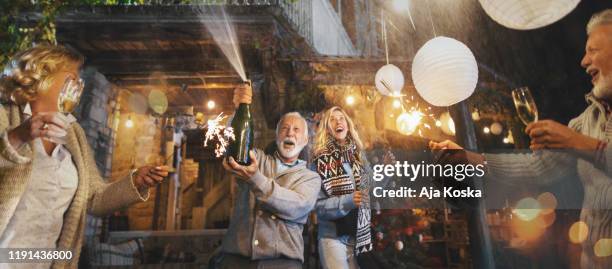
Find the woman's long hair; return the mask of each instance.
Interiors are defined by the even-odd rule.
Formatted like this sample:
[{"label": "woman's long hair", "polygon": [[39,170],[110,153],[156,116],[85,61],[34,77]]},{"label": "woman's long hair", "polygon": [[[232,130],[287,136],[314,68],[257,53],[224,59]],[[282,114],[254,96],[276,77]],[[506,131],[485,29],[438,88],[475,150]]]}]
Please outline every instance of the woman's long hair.
[{"label": "woman's long hair", "polygon": [[[320,121],[319,126],[315,135],[313,148],[312,152],[312,156],[315,157],[320,153],[325,150],[327,144],[330,139],[335,139],[329,132],[331,115],[334,111],[338,111],[342,113],[346,120],[348,129],[347,138],[350,138],[357,147],[355,152],[359,153],[363,150],[363,145],[360,139],[354,123],[352,120],[344,110],[338,106],[335,106],[325,111]],[[358,160],[361,157],[357,156]]]}]

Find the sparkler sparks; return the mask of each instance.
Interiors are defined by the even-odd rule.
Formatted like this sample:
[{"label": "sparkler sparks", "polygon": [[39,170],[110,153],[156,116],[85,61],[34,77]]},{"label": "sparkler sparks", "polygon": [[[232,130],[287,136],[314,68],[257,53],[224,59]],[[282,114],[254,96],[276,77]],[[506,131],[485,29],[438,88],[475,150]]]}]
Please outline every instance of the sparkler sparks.
[{"label": "sparkler sparks", "polygon": [[218,142],[215,146],[215,155],[217,158],[223,156],[226,151],[231,139],[233,141],[235,138],[232,127],[226,127],[221,125],[220,122],[228,116],[223,116],[223,113],[220,113],[216,118],[208,121],[206,126],[207,130],[205,136],[204,147],[208,147],[208,142],[216,139]]},{"label": "sparkler sparks", "polygon": [[[396,121],[396,127],[401,134],[410,135],[416,132],[420,137],[423,137],[423,128],[431,129],[430,125],[423,121],[425,119],[429,120],[433,120],[433,114],[427,112],[431,111],[431,107],[429,107],[423,111],[419,107],[418,103],[414,106],[407,110],[404,107],[404,103],[400,101],[400,104],[403,112],[399,116]],[[411,101],[414,101],[414,96],[410,96]]]}]

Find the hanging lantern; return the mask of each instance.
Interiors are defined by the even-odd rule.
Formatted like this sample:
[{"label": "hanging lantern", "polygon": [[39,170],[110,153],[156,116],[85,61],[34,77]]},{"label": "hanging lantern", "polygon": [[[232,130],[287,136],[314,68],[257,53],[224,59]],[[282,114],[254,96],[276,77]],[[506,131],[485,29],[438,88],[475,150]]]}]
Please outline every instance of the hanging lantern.
[{"label": "hanging lantern", "polygon": [[478,0],[486,13],[496,22],[508,28],[519,30],[531,30],[549,25],[561,19],[571,12],[581,0],[540,0],[536,1],[514,0]]},{"label": "hanging lantern", "polygon": [[156,113],[161,115],[162,114],[167,110],[168,106],[168,101],[166,96],[164,92],[160,91],[161,90],[154,89],[149,93],[148,98],[148,103],[150,108]]},{"label": "hanging lantern", "polygon": [[491,124],[490,128],[490,132],[495,135],[499,135],[501,134],[503,130],[503,126],[498,122],[495,122]]},{"label": "hanging lantern", "polygon": [[375,76],[375,85],[378,90],[382,95],[389,96],[400,96],[401,91],[404,85],[404,77],[402,71],[396,66],[392,64],[387,64],[380,68],[377,72]]},{"label": "hanging lantern", "polygon": [[401,251],[404,247],[404,243],[401,241],[399,240],[395,242],[395,248],[397,251]]},{"label": "hanging lantern", "polygon": [[441,126],[440,127],[445,134],[453,136],[455,135],[455,127],[453,119],[451,118],[449,113],[448,112],[444,112],[440,117],[439,121],[441,122]]},{"label": "hanging lantern", "polygon": [[412,65],[412,76],[415,87],[418,93],[429,103],[436,106],[449,106],[455,104],[464,100],[471,96],[476,86],[478,79],[478,67],[474,55],[466,45],[454,39],[446,37],[437,37],[430,40],[423,45],[415,55]]}]

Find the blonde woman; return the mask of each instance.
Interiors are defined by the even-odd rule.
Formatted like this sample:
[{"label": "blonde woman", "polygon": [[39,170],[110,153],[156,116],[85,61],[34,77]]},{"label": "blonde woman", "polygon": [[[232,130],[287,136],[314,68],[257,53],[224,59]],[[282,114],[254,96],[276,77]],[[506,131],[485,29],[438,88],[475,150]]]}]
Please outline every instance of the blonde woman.
[{"label": "blonde woman", "polygon": [[322,187],[315,207],[319,222],[318,233],[320,258],[323,268],[359,268],[356,257],[359,254],[371,250],[370,219],[370,208],[367,191],[370,183],[370,175],[367,160],[362,152],[363,145],[356,130],[355,125],[346,112],[339,107],[335,106],[326,111],[323,115],[316,135],[313,150],[313,165],[322,180]]},{"label": "blonde woman", "polygon": [[0,110],[0,248],[51,248],[72,251],[72,259],[50,263],[4,264],[2,268],[77,268],[87,213],[102,216],[122,207],[148,198],[148,188],[162,181],[167,174],[167,167],[144,167],[137,169],[123,179],[107,184],[100,176],[83,130],[71,115],[65,116],[58,112],[58,97],[61,90],[67,87],[74,91],[82,91],[83,83],[78,76],[84,58],[77,52],[62,46],[38,45],[16,55],[0,79],[0,91],[4,100]]}]

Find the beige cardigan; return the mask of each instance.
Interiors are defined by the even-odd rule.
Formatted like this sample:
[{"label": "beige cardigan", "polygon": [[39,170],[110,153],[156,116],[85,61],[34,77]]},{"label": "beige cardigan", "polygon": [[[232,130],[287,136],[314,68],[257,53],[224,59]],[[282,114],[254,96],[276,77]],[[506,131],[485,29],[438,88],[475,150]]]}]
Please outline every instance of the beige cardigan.
[{"label": "beige cardigan", "polygon": [[[148,190],[140,193],[133,184],[130,176],[109,184],[102,179],[97,168],[83,129],[75,122],[68,131],[68,142],[65,146],[70,153],[78,172],[78,186],[72,201],[64,216],[63,226],[57,243],[58,249],[72,250],[74,259],[66,262],[54,262],[51,268],[77,268],[79,256],[84,235],[87,213],[97,216],[103,216],[109,214],[118,209],[139,201],[145,201],[148,197]],[[3,234],[26,188],[32,172],[32,160],[33,154],[31,142],[19,148],[18,152],[7,145],[4,139],[0,139],[0,179],[0,235]],[[0,134],[4,135],[6,131],[12,129],[21,123],[21,109],[13,104],[0,107]]]}]

